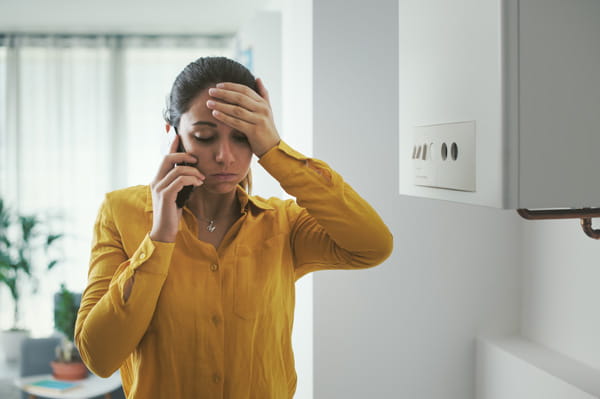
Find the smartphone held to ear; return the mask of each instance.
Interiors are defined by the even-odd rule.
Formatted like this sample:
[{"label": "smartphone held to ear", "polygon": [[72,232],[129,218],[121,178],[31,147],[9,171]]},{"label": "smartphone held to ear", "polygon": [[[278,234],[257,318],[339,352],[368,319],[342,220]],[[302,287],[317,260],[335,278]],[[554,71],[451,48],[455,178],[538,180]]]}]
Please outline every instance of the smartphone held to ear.
[{"label": "smartphone held to ear", "polygon": [[[183,208],[183,207],[189,198],[193,190],[194,186],[193,185],[189,185],[184,187],[179,192],[176,198],[176,204],[178,208]],[[181,137],[180,140],[177,152],[186,152],[181,142]],[[176,166],[182,165],[183,166],[191,166],[187,163],[176,164]]]}]

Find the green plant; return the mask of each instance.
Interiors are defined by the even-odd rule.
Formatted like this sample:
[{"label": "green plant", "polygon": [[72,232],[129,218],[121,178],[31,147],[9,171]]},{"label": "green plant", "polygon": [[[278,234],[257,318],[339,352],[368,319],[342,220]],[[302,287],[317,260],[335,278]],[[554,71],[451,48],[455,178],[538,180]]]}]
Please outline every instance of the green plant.
[{"label": "green plant", "polygon": [[51,259],[49,250],[52,246],[63,234],[50,234],[38,215],[25,215],[12,214],[5,204],[2,198],[0,198],[0,283],[7,287],[13,300],[13,323],[12,330],[20,330],[20,302],[23,292],[23,284],[25,280],[35,281],[35,274],[34,261],[50,259],[46,265],[46,269],[51,269],[58,263],[58,259]]},{"label": "green plant", "polygon": [[57,294],[57,298],[55,302],[54,319],[55,329],[63,334],[64,338],[61,344],[56,349],[56,360],[60,362],[70,362],[81,361],[77,350],[74,344],[74,336],[75,324],[79,308],[79,304],[76,295],[67,289],[64,284],[61,284],[60,290]]}]

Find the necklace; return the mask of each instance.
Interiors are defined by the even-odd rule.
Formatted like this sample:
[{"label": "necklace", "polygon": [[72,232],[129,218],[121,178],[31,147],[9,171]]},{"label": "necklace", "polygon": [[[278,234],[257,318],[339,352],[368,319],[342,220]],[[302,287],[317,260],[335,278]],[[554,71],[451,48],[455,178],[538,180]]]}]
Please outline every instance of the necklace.
[{"label": "necklace", "polygon": [[210,232],[211,233],[215,231],[216,230],[216,226],[214,220],[212,219],[205,219],[199,216],[198,217],[200,220],[205,222],[208,223],[206,230]]}]

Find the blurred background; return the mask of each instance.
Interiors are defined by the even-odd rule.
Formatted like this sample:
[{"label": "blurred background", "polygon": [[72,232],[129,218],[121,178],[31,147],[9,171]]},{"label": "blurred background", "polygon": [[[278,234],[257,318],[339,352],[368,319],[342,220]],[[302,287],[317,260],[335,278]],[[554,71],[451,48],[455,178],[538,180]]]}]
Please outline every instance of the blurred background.
[{"label": "blurred background", "polygon": [[[400,149],[399,64],[413,61],[414,71],[426,76],[459,60],[470,66],[456,73],[465,79],[425,79],[427,91],[442,98],[466,99],[493,107],[500,99],[478,99],[469,88],[480,83],[468,74],[480,58],[500,69],[500,28],[509,6],[526,5],[543,19],[550,14],[573,25],[564,31],[580,32],[578,26],[586,27],[585,38],[599,37],[600,8],[596,0],[576,0],[567,4],[558,0],[460,0],[376,0],[182,1],[134,0],[80,1],[0,0],[0,195],[15,212],[39,214],[51,232],[65,234],[53,244],[51,256],[62,259],[51,271],[45,271],[47,258],[36,263],[37,295],[24,290],[20,325],[38,338],[53,333],[52,298],[62,282],[78,293],[85,287],[92,225],[104,193],[127,185],[148,183],[163,152],[166,138],[161,114],[174,76],[190,61],[202,55],[221,54],[237,58],[264,79],[271,94],[276,123],[283,138],[295,149],[328,162],[380,213],[394,235],[394,253],[382,266],[358,272],[321,272],[298,281],[294,344],[299,380],[296,398],[498,399],[502,398],[587,399],[600,396],[600,319],[596,308],[600,299],[597,242],[584,236],[577,221],[524,221],[514,211],[399,194],[400,158],[410,159],[410,152]],[[416,47],[414,58],[401,57],[400,45],[413,42],[412,26],[436,39],[437,48]],[[10,291],[0,285],[0,330],[11,328],[14,321]],[[282,195],[278,184],[254,166],[255,194]],[[502,76],[492,75],[480,84],[500,86]],[[472,44],[493,43],[485,52],[476,53]],[[457,37],[458,57],[445,43]],[[435,55],[436,64],[419,62],[427,54]],[[599,60],[598,46],[583,50]],[[399,14],[413,23],[399,27]],[[473,120],[470,109],[459,120]],[[598,109],[597,95],[587,108]],[[1,366],[0,375],[15,372]],[[547,44],[562,43],[563,37]]]},{"label": "blurred background", "polygon": [[[287,134],[283,134],[282,105],[282,75],[283,1],[252,0],[202,1],[119,1],[97,2],[28,0],[24,1],[0,0],[0,194],[5,210],[12,215],[35,215],[37,223],[31,245],[41,247],[32,252],[30,276],[22,275],[17,285],[19,289],[18,314],[13,311],[14,300],[8,284],[0,284],[0,331],[16,327],[26,330],[30,337],[45,337],[55,334],[53,298],[63,282],[70,291],[81,293],[85,287],[93,223],[105,192],[151,181],[168,144],[162,115],[173,80],[186,65],[199,57],[221,55],[236,59],[265,81],[269,91],[277,126],[285,140],[307,155],[312,155],[310,123],[299,124]],[[294,337],[299,375],[304,373],[297,397],[312,397],[312,276],[298,283],[298,312]],[[257,163],[253,161],[254,193],[267,197],[285,195],[278,184]],[[7,361],[1,352],[0,378],[16,376],[18,366]],[[53,242],[49,252],[41,249],[48,234],[62,236]],[[18,235],[16,222],[7,229],[12,239]],[[52,260],[58,260],[49,271],[47,266]],[[285,7],[294,8],[290,1]]]}]

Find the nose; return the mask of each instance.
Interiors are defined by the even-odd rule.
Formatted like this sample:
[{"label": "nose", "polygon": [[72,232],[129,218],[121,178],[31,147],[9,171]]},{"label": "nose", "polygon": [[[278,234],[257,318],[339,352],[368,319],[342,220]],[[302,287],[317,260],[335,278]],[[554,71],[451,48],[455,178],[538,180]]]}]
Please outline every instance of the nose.
[{"label": "nose", "polygon": [[234,155],[232,151],[231,145],[228,140],[220,140],[217,149],[215,158],[218,163],[231,164],[234,160]]}]

